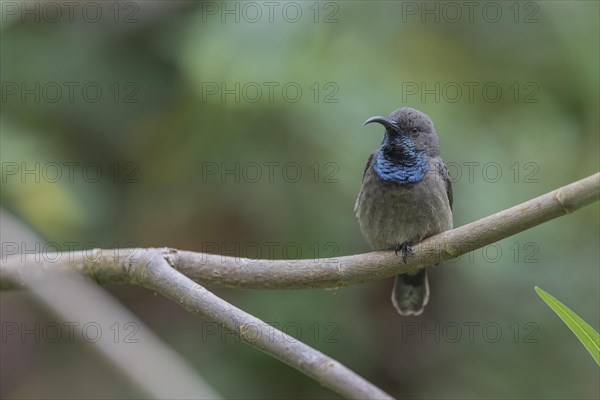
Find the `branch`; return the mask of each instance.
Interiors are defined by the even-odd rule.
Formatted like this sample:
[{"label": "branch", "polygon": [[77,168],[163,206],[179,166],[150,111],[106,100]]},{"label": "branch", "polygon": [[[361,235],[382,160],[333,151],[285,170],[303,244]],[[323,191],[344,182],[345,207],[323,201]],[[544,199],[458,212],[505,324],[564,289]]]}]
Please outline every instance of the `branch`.
[{"label": "branch", "polygon": [[393,252],[376,252],[343,257],[333,260],[254,260],[167,249],[126,249],[108,250],[96,249],[90,252],[15,255],[3,260],[0,266],[0,289],[22,287],[25,283],[23,277],[29,273],[41,275],[57,272],[80,272],[100,283],[126,283],[137,284],[155,291],[179,303],[190,312],[220,324],[230,330],[238,333],[245,342],[275,357],[315,379],[327,387],[346,397],[389,398],[385,393],[339,363],[219,298],[192,280],[232,287],[276,289],[295,288],[338,287],[387,277],[435,264],[443,260],[456,257],[578,209],[598,200],[600,196],[600,173],[591,176],[511,208],[455,229],[441,233],[414,246],[414,255],[403,264]]},{"label": "branch", "polygon": [[389,277],[439,263],[441,261],[459,256],[576,210],[600,199],[600,172],[588,177],[513,207],[452,230],[431,237],[413,247],[413,253],[404,264],[392,251],[374,252],[321,260],[258,260],[168,249],[121,249],[113,250],[101,249],[85,252],[15,255],[2,260],[0,267],[0,289],[10,289],[20,286],[8,280],[8,271],[13,270],[17,271],[25,265],[32,264],[48,270],[78,270],[100,283],[130,283],[144,285],[144,281],[130,273],[138,263],[139,259],[166,259],[172,267],[191,279],[206,284],[239,288],[266,289],[335,288]]},{"label": "branch", "polygon": [[[52,273],[39,273],[37,266],[20,269],[19,281],[25,284],[31,295],[69,327],[69,338],[73,338],[75,334],[84,339],[83,343],[93,349],[113,367],[118,375],[129,380],[131,384],[139,388],[138,395],[154,399],[210,399],[214,400],[223,398],[197,372],[189,362],[159,338],[136,316],[126,308],[102,287],[70,271],[64,274]],[[34,248],[42,240],[20,220],[0,208],[0,214],[3,248],[5,244],[18,241],[22,248]],[[19,322],[2,321],[3,329],[2,340],[10,346],[21,336],[18,329],[10,329],[10,325],[14,325]],[[114,335],[101,335],[105,328],[114,332]],[[90,333],[86,327],[94,327]]]},{"label": "branch", "polygon": [[90,340],[86,341],[115,367],[122,376],[126,377],[141,390],[145,397],[156,399],[219,399],[223,398],[192,368],[189,362],[158,338],[147,326],[103,289],[89,280],[82,280],[80,276],[71,273],[59,274],[37,274],[32,270],[30,274],[22,275],[29,289],[37,299],[61,318],[65,322],[69,322],[74,331],[78,332],[81,337],[86,337],[85,327],[92,317],[93,324],[104,329],[116,325],[126,331],[128,326],[134,327],[135,338],[127,338],[117,335],[111,338],[98,336],[98,340]]},{"label": "branch", "polygon": [[337,361],[269,325],[261,320],[239,309],[220,298],[172,268],[166,259],[150,259],[147,267],[138,269],[139,280],[144,282],[144,286],[178,303],[192,314],[218,323],[238,334],[243,341],[257,348],[304,373],[330,389],[347,398],[392,399],[389,395],[373,385]]},{"label": "branch", "polygon": [[[392,397],[367,381],[340,363],[251,315],[226,302],[179,272],[171,267],[166,257],[155,257],[153,252],[148,252],[135,263],[128,265],[128,274],[131,280],[176,302],[192,314],[217,323],[238,335],[246,343],[263,351],[309,376],[328,388],[347,398],[393,399]],[[76,276],[66,271],[48,273],[48,269],[32,264],[26,264],[19,270],[10,269],[5,277],[16,281],[20,281],[30,287],[32,282],[41,287],[49,277],[57,278],[59,275]],[[152,387],[160,386],[159,379]],[[38,292],[50,290],[37,288]]]}]

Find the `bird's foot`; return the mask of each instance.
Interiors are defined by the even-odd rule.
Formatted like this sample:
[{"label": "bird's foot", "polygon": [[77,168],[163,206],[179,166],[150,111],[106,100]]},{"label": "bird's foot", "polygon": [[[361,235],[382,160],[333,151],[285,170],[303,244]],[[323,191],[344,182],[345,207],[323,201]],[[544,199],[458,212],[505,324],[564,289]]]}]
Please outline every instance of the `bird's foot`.
[{"label": "bird's foot", "polygon": [[407,261],[407,256],[412,255],[414,254],[412,249],[412,245],[408,242],[404,242],[404,243],[396,245],[395,252],[396,256],[400,252],[404,263],[408,262]]}]

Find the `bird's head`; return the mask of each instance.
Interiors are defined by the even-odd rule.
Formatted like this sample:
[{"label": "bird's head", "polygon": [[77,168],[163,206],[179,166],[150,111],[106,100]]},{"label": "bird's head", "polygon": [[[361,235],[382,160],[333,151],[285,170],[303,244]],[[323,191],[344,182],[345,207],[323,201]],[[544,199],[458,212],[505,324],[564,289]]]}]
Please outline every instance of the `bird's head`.
[{"label": "bird's head", "polygon": [[409,144],[416,150],[425,152],[428,156],[432,157],[439,156],[439,140],[432,121],[427,115],[415,109],[409,108],[401,108],[392,112],[388,118],[378,116],[372,117],[365,121],[363,125],[365,125],[376,122],[384,126],[386,130],[384,140],[382,145],[392,151],[396,149],[400,151]]}]

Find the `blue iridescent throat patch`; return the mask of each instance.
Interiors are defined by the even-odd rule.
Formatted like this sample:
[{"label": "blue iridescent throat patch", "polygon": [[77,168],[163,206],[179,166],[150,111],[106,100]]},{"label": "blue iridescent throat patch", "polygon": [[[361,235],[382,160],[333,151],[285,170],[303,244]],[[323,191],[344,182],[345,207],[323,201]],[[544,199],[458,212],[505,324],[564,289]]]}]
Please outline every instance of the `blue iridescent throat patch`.
[{"label": "blue iridescent throat patch", "polygon": [[392,181],[402,184],[417,183],[423,180],[429,168],[427,156],[424,152],[413,150],[408,153],[411,153],[409,157],[405,157],[397,161],[391,157],[386,157],[381,149],[376,155],[374,169],[380,179],[384,181]]}]

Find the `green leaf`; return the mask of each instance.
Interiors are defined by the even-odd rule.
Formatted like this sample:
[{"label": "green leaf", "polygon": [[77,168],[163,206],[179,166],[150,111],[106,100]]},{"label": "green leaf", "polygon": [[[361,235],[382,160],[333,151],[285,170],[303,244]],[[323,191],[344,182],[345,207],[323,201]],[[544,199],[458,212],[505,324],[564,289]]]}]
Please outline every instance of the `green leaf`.
[{"label": "green leaf", "polygon": [[590,353],[600,367],[600,335],[594,329],[571,310],[555,298],[538,287],[535,287],[536,292],[573,332]]}]

